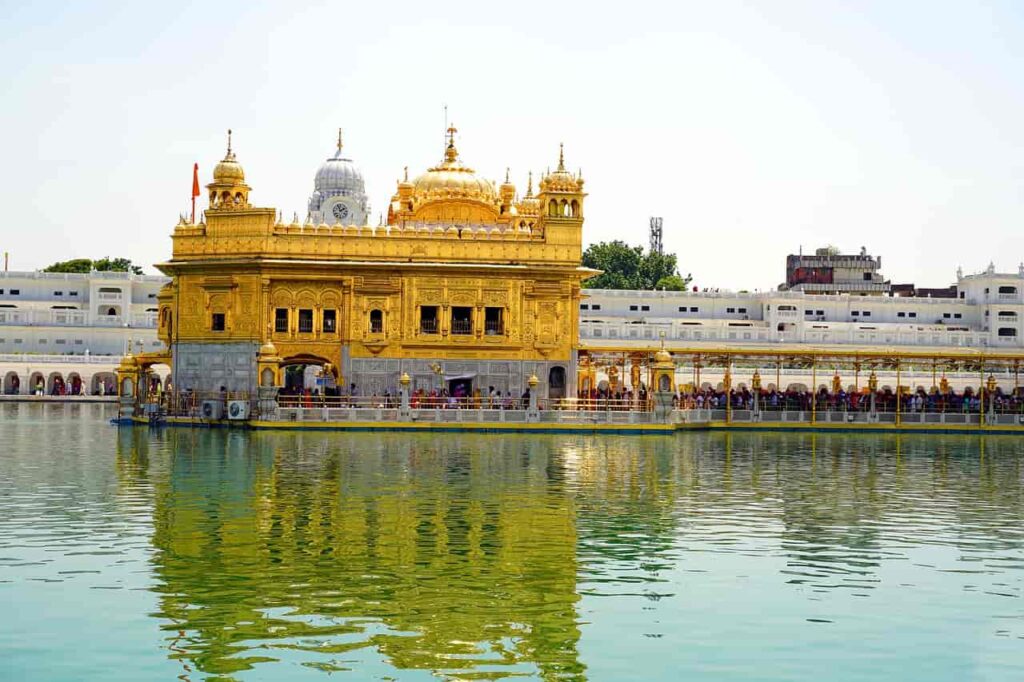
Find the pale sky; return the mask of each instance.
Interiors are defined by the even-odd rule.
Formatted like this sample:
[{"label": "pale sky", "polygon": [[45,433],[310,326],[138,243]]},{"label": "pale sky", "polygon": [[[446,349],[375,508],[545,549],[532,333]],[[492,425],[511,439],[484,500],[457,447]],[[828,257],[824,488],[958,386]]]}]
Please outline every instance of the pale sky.
[{"label": "pale sky", "polygon": [[565,142],[567,164],[587,179],[584,242],[619,239],[646,246],[649,215],[664,217],[665,245],[700,287],[770,289],[784,279],[785,255],[827,244],[881,255],[886,278],[933,287],[951,283],[958,264],[973,273],[993,260],[1000,271],[1015,271],[1024,254],[1024,3],[1018,1],[746,2],[413,2],[76,3],[72,6],[0,0],[0,112],[0,198],[5,209],[0,248],[11,253],[11,270],[29,270],[74,257],[126,256],[147,267],[170,257],[170,231],[189,203],[192,163],[198,161],[203,184],[224,152],[226,128],[234,128],[234,147],[252,188],[251,202],[304,216],[316,169],[333,150],[337,127],[345,129],[346,151],[363,170],[375,216],[385,208],[405,165],[413,176],[442,158],[443,104],[460,131],[457,142],[464,162],[497,181],[508,167],[522,192],[528,172],[556,164],[559,142]]}]

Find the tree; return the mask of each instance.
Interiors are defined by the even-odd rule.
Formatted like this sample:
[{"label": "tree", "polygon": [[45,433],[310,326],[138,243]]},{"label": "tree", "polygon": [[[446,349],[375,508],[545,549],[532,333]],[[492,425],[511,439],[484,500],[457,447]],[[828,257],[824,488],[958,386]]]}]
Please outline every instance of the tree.
[{"label": "tree", "polygon": [[686,291],[688,287],[690,279],[689,274],[686,279],[678,275],[669,275],[659,279],[656,284],[655,288],[659,290],[674,291]]},{"label": "tree", "polygon": [[127,272],[139,275],[144,274],[143,269],[133,264],[131,260],[124,258],[113,258],[105,257],[97,260],[83,259],[74,259],[55,263],[43,269],[43,272],[60,273],[88,273],[93,270],[98,271]]},{"label": "tree", "polygon": [[43,270],[43,272],[62,273],[86,273],[90,272],[93,262],[89,259],[74,259],[66,261],[54,263]]},{"label": "tree", "polygon": [[617,240],[610,242],[602,242],[590,245],[583,254],[582,264],[587,267],[602,270],[601,274],[585,281],[585,286],[589,288],[642,290],[663,289],[677,291],[685,290],[692,278],[689,274],[685,277],[680,276],[677,266],[677,258],[675,254],[645,253],[641,246],[631,246],[621,241]]}]

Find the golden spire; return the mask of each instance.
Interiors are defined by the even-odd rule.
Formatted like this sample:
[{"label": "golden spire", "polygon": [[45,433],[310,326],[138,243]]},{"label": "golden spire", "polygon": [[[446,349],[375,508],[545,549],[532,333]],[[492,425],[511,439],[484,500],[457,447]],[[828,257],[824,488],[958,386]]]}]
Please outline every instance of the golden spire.
[{"label": "golden spire", "polygon": [[232,142],[232,130],[228,128],[227,133],[227,149],[226,153],[225,160],[233,159]]},{"label": "golden spire", "polygon": [[404,166],[404,173],[403,182],[408,183],[408,166]]},{"label": "golden spire", "polygon": [[528,173],[528,185],[526,197],[532,197],[533,192],[532,183],[532,169]]},{"label": "golden spire", "polygon": [[510,168],[506,166],[506,169],[505,184],[509,184],[510,182]]},{"label": "golden spire", "polygon": [[337,147],[337,151],[340,153],[343,147],[342,134],[342,130],[340,127],[338,130]]},{"label": "golden spire", "polygon": [[560,150],[558,171],[565,171],[564,160],[564,147],[563,143],[560,143]]},{"label": "golden spire", "polygon": [[447,130],[448,138],[448,143],[445,154],[445,158],[446,162],[455,162],[458,158],[458,153],[454,144],[454,136],[458,129],[452,123]]}]

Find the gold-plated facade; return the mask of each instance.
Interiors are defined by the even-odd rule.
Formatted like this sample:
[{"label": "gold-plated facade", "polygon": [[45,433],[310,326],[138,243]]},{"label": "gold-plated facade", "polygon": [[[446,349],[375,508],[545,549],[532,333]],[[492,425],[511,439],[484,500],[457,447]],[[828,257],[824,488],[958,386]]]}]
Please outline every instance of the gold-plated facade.
[{"label": "gold-plated facade", "polygon": [[400,180],[384,226],[282,223],[275,209],[252,207],[243,170],[230,146],[208,186],[210,205],[201,224],[179,223],[172,232],[173,258],[157,266],[173,280],[159,295],[159,334],[174,356],[174,375],[180,377],[179,356],[189,356],[194,375],[178,386],[211,377],[202,356],[220,355],[229,366],[213,379],[230,381],[229,391],[266,384],[272,372],[274,385],[282,385],[282,367],[301,362],[329,366],[339,384],[357,373],[360,360],[511,361],[545,363],[524,368],[517,389],[533,371],[548,370],[553,362],[562,368],[560,385],[574,385],[580,281],[594,272],[582,267],[583,180],[566,172],[561,157],[558,170],[542,179],[536,198],[531,187],[522,201],[516,201],[515,188],[508,180],[498,188],[461,163],[455,144],[455,128],[450,129],[444,160],[412,181]]}]

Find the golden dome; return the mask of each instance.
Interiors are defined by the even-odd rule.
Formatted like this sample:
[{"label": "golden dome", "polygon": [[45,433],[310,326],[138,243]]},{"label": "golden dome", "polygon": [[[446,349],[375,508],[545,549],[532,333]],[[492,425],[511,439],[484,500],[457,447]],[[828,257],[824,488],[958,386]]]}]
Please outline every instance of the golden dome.
[{"label": "golden dome", "polygon": [[438,199],[457,198],[478,200],[493,204],[496,200],[496,191],[493,183],[476,175],[473,169],[463,165],[459,159],[454,143],[454,133],[458,131],[451,126],[448,130],[449,140],[443,162],[420,175],[412,181],[414,197],[420,201],[429,201]]},{"label": "golden dome", "polygon": [[277,357],[277,350],[273,343],[269,340],[261,346],[259,353],[261,356],[270,357]]},{"label": "golden dome", "polygon": [[244,172],[242,166],[237,161],[231,146],[231,135],[232,131],[228,129],[228,138],[227,151],[225,157],[215,167],[213,172],[214,182],[225,184],[239,184],[244,183]]},{"label": "golden dome", "polygon": [[656,352],[654,358],[656,363],[671,363],[673,362],[671,354],[662,347],[660,350]]},{"label": "golden dome", "polygon": [[559,165],[554,173],[548,173],[540,182],[541,191],[569,192],[575,192],[579,191],[580,185],[580,181],[567,171],[564,164],[564,153],[563,144],[560,145]]},{"label": "golden dome", "polygon": [[[417,220],[434,221],[458,220],[467,222],[492,221],[497,218],[499,202],[497,191],[493,183],[477,175],[473,169],[462,164],[454,144],[455,127],[449,127],[449,139],[443,162],[415,178],[411,183],[399,183],[399,195],[405,188],[411,195],[412,209]],[[476,206],[470,209],[467,204]]]}]

